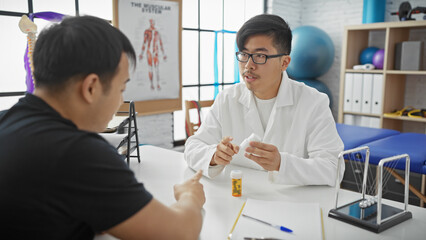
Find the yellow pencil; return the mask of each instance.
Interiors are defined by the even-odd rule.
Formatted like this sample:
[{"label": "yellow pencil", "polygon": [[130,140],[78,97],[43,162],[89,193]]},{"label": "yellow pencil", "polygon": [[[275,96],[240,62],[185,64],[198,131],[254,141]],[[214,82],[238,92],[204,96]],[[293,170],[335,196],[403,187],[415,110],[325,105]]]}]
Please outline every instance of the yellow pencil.
[{"label": "yellow pencil", "polygon": [[230,240],[232,238],[232,234],[235,228],[240,216],[241,216],[241,214],[245,206],[246,202],[245,201],[241,208],[237,217],[233,225],[232,229],[231,229],[227,239]]},{"label": "yellow pencil", "polygon": [[320,208],[321,212],[321,220],[322,234],[322,239],[325,240],[325,235],[324,226],[323,213],[322,208]]}]

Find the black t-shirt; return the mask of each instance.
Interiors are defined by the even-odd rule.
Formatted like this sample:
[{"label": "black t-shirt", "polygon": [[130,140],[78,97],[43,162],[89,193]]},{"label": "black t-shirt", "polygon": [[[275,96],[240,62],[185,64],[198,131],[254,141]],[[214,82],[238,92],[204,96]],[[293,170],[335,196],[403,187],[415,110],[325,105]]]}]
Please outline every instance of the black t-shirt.
[{"label": "black t-shirt", "polygon": [[142,208],[152,199],[152,195],[145,190],[143,184],[137,182],[133,173],[127,166],[115,149],[96,133],[79,130],[72,122],[64,118],[41,99],[31,94],[28,94],[15,105],[7,111],[0,112],[0,238],[11,239],[89,239],[93,238],[95,233],[104,231],[126,220]]}]

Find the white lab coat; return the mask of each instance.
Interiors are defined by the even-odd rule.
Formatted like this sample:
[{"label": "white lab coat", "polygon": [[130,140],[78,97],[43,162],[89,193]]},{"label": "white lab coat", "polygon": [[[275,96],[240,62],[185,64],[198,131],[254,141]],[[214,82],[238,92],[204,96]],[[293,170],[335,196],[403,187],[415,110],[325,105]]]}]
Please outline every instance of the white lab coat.
[{"label": "white lab coat", "polygon": [[[231,142],[240,145],[244,139],[254,133],[261,138],[262,142],[275,145],[281,153],[281,163],[279,171],[270,171],[267,176],[271,182],[283,184],[302,185],[335,185],[338,159],[338,155],[343,149],[343,144],[337,132],[334,120],[329,107],[329,100],[327,96],[313,88],[292,80],[283,72],[282,82],[265,131],[263,129],[253,94],[242,82],[223,91],[219,94],[196,134],[187,139],[184,156],[189,166],[195,170],[202,169],[205,175],[212,178],[220,173],[225,167],[220,165],[210,167],[210,162],[218,144],[224,136],[231,136],[235,139]],[[252,168],[264,169],[253,161],[242,156],[234,156],[231,163]],[[339,180],[343,179],[344,165],[342,161]]]}]

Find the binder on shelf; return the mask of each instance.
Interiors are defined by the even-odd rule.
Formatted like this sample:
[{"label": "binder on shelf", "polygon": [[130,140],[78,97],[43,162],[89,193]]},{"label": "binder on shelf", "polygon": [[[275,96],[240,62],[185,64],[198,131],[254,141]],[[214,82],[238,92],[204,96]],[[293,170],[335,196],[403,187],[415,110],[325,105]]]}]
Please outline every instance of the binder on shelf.
[{"label": "binder on shelf", "polygon": [[358,126],[376,128],[381,128],[380,125],[380,118],[376,117],[362,116],[354,116],[354,125]]},{"label": "binder on shelf", "polygon": [[357,126],[361,126],[361,121],[363,116],[355,115],[354,116],[354,125]]},{"label": "binder on shelf", "polygon": [[354,73],[353,81],[353,85],[352,98],[353,99],[352,104],[352,112],[361,112],[361,106],[363,83],[363,77],[362,73]]},{"label": "binder on shelf", "polygon": [[344,114],[344,124],[351,125],[355,125],[355,116],[351,114]]},{"label": "binder on shelf", "polygon": [[370,120],[370,127],[375,128],[381,128],[380,125],[380,118],[376,117],[371,117]]},{"label": "binder on shelf", "polygon": [[366,116],[360,116],[360,121],[359,126],[366,127],[370,127],[371,125],[370,126],[371,122],[371,118]]},{"label": "binder on shelf", "polygon": [[372,96],[373,78],[373,74],[368,73],[364,73],[363,76],[362,96],[361,112],[364,113],[371,113],[371,106]]},{"label": "binder on shelf", "polygon": [[352,102],[353,96],[352,98],[353,80],[353,73],[345,73],[345,78],[344,97],[344,105],[343,107],[345,112],[351,112],[352,110]]},{"label": "binder on shelf", "polygon": [[372,102],[372,108],[371,113],[373,114],[377,114],[381,115],[383,113],[382,110],[383,87],[383,75],[381,74],[373,74],[373,83]]}]

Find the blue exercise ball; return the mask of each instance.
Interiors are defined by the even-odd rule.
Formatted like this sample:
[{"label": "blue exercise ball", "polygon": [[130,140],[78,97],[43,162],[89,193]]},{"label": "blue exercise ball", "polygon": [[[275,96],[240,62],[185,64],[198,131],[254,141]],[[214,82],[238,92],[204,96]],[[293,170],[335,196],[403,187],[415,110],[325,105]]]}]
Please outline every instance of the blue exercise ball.
[{"label": "blue exercise ball", "polygon": [[301,80],[301,79],[296,80],[300,82],[301,82],[310,87],[312,87],[316,89],[320,92],[324,93],[328,96],[330,103],[329,102],[330,109],[332,106],[332,95],[330,90],[329,89],[325,84],[318,80],[306,79]]},{"label": "blue exercise ball", "polygon": [[362,51],[360,55],[359,60],[361,64],[373,64],[373,57],[375,53],[380,49],[376,47],[368,47],[363,50]]},{"label": "blue exercise ball", "polygon": [[322,75],[328,71],[332,64],[334,59],[334,46],[332,40],[325,31],[313,26],[302,26],[295,28],[292,32],[293,36],[292,43],[292,49],[290,54],[291,58],[291,61],[287,69],[288,76],[293,79],[314,79]]}]

